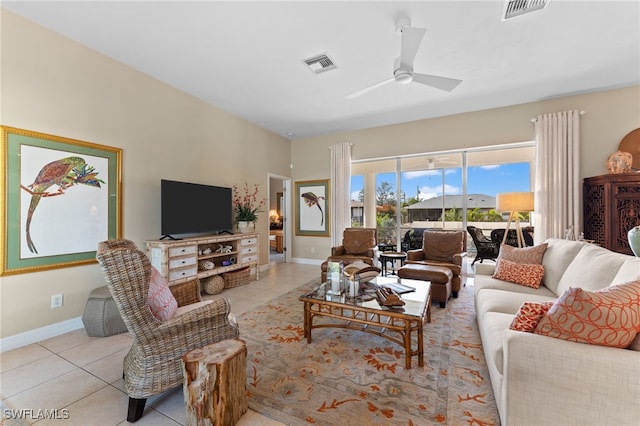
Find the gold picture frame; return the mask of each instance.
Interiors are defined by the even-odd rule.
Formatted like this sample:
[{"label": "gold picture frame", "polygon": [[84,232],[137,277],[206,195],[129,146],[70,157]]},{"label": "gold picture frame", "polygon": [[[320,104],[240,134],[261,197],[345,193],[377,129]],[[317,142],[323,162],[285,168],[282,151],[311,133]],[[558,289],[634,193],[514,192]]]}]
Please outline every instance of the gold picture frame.
[{"label": "gold picture frame", "polygon": [[0,126],[2,146],[0,159],[5,171],[0,178],[0,190],[4,200],[4,207],[0,213],[0,237],[3,247],[0,264],[0,275],[24,273],[94,263],[97,245],[99,241],[121,237],[122,215],[121,195],[122,191],[121,173],[122,149],[6,126]]}]

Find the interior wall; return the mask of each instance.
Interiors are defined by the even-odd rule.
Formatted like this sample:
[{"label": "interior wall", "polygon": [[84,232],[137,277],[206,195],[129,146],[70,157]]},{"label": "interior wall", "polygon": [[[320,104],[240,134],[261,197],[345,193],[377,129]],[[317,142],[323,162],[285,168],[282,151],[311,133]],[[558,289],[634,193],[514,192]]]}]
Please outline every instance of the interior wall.
[{"label": "interior wall", "polygon": [[[295,140],[292,145],[293,181],[330,178],[330,155],[328,147],[333,144],[347,141],[353,143],[352,158],[356,160],[488,146],[535,140],[535,129],[531,119],[541,114],[575,109],[587,112],[581,118],[580,127],[581,149],[580,157],[581,177],[588,177],[607,173],[606,162],[610,154],[616,151],[619,143],[626,134],[640,126],[640,86],[624,88],[574,96],[567,96],[530,103],[380,127]],[[330,237],[293,236],[293,258],[317,261],[325,260],[330,252]]]},{"label": "interior wall", "polygon": [[[268,198],[268,173],[290,176],[290,141],[167,85],[10,12],[0,8],[1,37],[0,124],[116,147],[123,148],[123,237],[133,240],[140,248],[144,248],[144,240],[160,238],[160,178],[223,186],[259,184],[261,197]],[[90,265],[0,277],[0,338],[81,317],[89,292],[94,288],[105,284],[99,265]],[[268,213],[259,214],[258,229],[260,233],[260,264],[268,264]],[[64,307],[50,309],[51,295],[64,294]]]}]

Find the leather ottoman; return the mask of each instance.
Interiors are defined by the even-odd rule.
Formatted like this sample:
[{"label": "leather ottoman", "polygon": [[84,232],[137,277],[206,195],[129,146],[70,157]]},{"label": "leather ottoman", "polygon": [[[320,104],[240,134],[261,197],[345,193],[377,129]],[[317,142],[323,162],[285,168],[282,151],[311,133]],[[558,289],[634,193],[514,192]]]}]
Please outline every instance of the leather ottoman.
[{"label": "leather ottoman", "polygon": [[419,264],[407,264],[398,269],[397,275],[401,278],[418,280],[431,282],[431,300],[439,302],[441,308],[445,308],[448,300],[452,294],[452,283],[453,273],[449,268],[443,267]]}]

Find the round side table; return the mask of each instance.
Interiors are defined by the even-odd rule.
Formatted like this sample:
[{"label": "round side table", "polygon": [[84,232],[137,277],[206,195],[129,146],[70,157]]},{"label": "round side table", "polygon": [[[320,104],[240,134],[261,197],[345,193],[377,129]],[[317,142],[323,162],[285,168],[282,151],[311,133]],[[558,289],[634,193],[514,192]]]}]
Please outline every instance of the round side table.
[{"label": "round side table", "polygon": [[[400,266],[403,266],[408,254],[404,252],[384,252],[379,254],[379,258],[381,263],[381,270],[382,276],[392,275],[396,275],[396,261],[400,261]],[[387,265],[389,261],[392,267],[391,272],[388,272]]]}]

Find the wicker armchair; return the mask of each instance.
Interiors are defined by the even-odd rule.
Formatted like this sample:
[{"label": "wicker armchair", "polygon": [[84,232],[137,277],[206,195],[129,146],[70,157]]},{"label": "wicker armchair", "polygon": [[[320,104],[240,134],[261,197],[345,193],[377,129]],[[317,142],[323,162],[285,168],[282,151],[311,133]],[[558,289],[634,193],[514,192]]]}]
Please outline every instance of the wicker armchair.
[{"label": "wicker armchair", "polygon": [[491,239],[484,235],[481,229],[473,226],[467,226],[467,230],[472,238],[477,251],[476,256],[470,265],[473,266],[479,259],[481,264],[484,259],[494,260],[495,261],[498,255],[498,249],[495,244]]},{"label": "wicker armchair", "polygon": [[126,326],[133,337],[133,346],[123,360],[125,389],[129,397],[127,421],[135,422],[142,416],[147,398],[178,386],[183,382],[181,358],[187,352],[214,342],[239,337],[238,326],[230,321],[230,301],[226,298],[202,302],[197,280],[170,287],[179,307],[175,315],[167,321],[160,321],[152,313],[148,305],[148,295],[151,272],[151,265],[145,254],[137,249],[133,242],[126,240],[112,240],[99,243],[96,256],[101,266],[109,288]]}]

